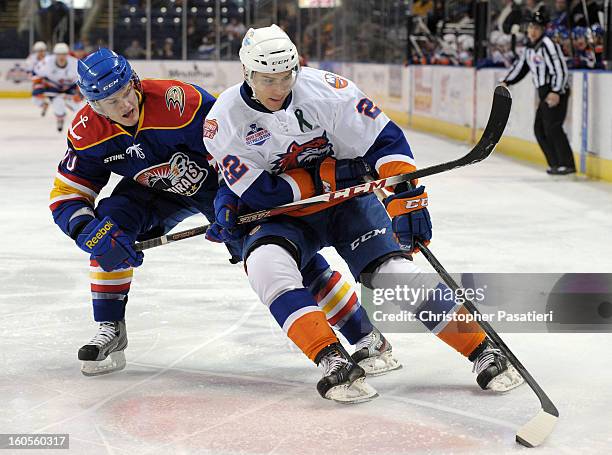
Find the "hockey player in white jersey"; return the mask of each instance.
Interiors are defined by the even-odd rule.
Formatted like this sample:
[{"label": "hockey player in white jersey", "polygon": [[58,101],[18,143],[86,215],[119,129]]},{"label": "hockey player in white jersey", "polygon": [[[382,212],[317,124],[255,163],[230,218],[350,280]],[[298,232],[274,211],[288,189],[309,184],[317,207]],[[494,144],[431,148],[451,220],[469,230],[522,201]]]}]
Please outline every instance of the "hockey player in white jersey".
[{"label": "hockey player in white jersey", "polygon": [[45,42],[41,41],[38,41],[33,45],[31,54],[26,58],[25,67],[32,78],[33,85],[32,90],[32,98],[35,105],[41,109],[41,116],[45,116],[49,105],[46,95],[40,94],[33,94],[39,84],[36,75],[38,67],[43,63],[46,56],[47,46]]},{"label": "hockey player in white jersey", "polygon": [[36,67],[34,78],[34,82],[36,87],[33,91],[33,96],[42,96],[46,98],[51,105],[57,121],[57,131],[62,132],[67,111],[67,107],[73,111],[79,110],[82,105],[82,97],[76,85],[77,79],[77,59],[69,55],[69,48],[67,44],[63,43],[58,43],[54,46],[53,55],[46,56],[42,63]]},{"label": "hockey player in white jersey", "polygon": [[[239,54],[244,70],[245,82],[230,88],[220,95],[207,117],[204,128],[204,143],[217,162],[228,188],[245,204],[255,210],[273,207],[353,185],[371,172],[381,178],[413,171],[416,164],[403,132],[353,82],[331,73],[310,68],[300,69],[297,48],[277,25],[247,31]],[[316,386],[322,397],[342,401],[364,401],[375,397],[373,389],[364,383],[364,372],[342,346],[311,295],[303,286],[299,270],[320,248],[333,246],[347,263],[355,278],[368,287],[376,288],[403,285],[422,286],[424,279],[422,273],[411,261],[415,238],[428,242],[431,238],[431,221],[427,210],[428,198],[423,186],[398,185],[382,206],[373,195],[366,195],[343,202],[312,207],[258,222],[244,238],[243,255],[251,286],[290,338],[312,360],[323,369],[323,377]],[[508,390],[520,384],[523,380],[475,322],[448,322],[449,318],[441,318],[436,323],[421,321],[438,337],[473,362],[478,384],[484,389]],[[416,308],[444,316],[468,311],[455,301],[436,298],[431,296]],[[227,203],[225,215],[216,219],[217,229],[233,230],[237,204]],[[436,280],[430,287],[447,287]]]}]

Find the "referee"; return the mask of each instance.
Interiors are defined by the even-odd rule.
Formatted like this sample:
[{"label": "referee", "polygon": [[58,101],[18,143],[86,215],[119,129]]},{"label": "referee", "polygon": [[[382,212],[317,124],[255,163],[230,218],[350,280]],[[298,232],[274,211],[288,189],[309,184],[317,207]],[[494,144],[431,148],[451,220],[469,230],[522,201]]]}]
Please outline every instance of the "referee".
[{"label": "referee", "polygon": [[568,72],[564,56],[560,46],[543,34],[548,21],[543,11],[536,11],[531,17],[527,31],[529,43],[519,59],[515,61],[509,72],[502,83],[508,86],[515,84],[521,80],[531,71],[533,82],[538,91],[539,101],[534,124],[534,132],[538,142],[545,156],[549,167],[547,173],[553,175],[562,175],[576,173],[573,155],[568,139],[563,129],[563,123],[566,117],[569,94]]}]

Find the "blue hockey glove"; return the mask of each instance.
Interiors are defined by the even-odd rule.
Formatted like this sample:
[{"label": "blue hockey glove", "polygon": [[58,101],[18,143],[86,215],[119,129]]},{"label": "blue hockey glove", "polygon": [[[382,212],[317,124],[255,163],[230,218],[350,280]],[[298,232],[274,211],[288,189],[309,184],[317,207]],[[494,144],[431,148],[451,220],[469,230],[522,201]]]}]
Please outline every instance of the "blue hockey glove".
[{"label": "blue hockey glove", "polygon": [[209,228],[206,233],[206,238],[211,241],[216,242],[230,242],[240,240],[246,233],[246,227],[237,223],[238,216],[246,211],[248,208],[227,186],[223,185],[218,190],[214,201],[215,221]]},{"label": "blue hockey glove", "polygon": [[314,181],[316,194],[331,192],[357,185],[364,182],[363,177],[370,173],[370,168],[366,162],[361,159],[345,159],[337,160],[331,157],[327,157],[317,162],[314,172]]},{"label": "blue hockey glove", "polygon": [[102,269],[108,272],[118,269],[140,266],[143,262],[143,252],[136,252],[133,247],[133,241],[122,231],[114,220],[107,216],[102,220],[95,218],[85,225],[76,238],[77,245],[83,250],[91,255],[91,259],[96,260]]},{"label": "blue hockey glove", "polygon": [[406,191],[387,197],[384,201],[385,206],[392,219],[392,228],[395,236],[402,249],[412,253],[416,253],[420,250],[415,247],[415,239],[421,240],[426,246],[432,238],[432,226],[430,216],[427,209],[428,203],[428,197],[423,185],[418,188]]}]

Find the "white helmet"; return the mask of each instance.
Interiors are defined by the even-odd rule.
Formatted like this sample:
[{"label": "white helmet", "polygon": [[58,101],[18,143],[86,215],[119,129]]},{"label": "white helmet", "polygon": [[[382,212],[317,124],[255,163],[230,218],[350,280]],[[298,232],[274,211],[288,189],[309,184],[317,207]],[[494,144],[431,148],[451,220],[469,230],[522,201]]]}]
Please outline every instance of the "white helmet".
[{"label": "white helmet", "polygon": [[299,71],[299,56],[295,45],[284,31],[275,24],[270,26],[257,29],[252,28],[248,30],[243,40],[239,54],[240,60],[245,68],[245,78],[250,84],[253,72],[270,73],[278,73],[290,70]]},{"label": "white helmet", "polygon": [[38,41],[34,43],[32,50],[35,52],[45,51],[47,50],[47,46],[45,42],[41,41]]},{"label": "white helmet", "polygon": [[53,53],[56,54],[69,54],[69,48],[67,44],[65,43],[56,43],[53,49]]}]

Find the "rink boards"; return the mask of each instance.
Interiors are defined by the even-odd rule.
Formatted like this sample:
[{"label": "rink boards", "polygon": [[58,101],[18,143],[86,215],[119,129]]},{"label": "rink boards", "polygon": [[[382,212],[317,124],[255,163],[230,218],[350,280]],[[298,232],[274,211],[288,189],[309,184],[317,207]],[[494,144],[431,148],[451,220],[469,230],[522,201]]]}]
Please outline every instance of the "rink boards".
[{"label": "rink boards", "polygon": [[[488,117],[494,86],[507,73],[505,69],[485,69],[476,72],[471,68],[440,66],[417,66],[405,67],[400,65],[323,62],[317,66],[352,79],[400,125],[447,136],[459,140],[474,142],[484,127]],[[604,89],[612,84],[612,73],[601,71],[571,71],[571,96],[565,126],[580,171],[590,177],[612,182],[612,135],[608,124],[612,114],[612,94]],[[134,61],[133,66],[143,78],[175,78],[199,84],[211,92],[217,94],[243,79],[239,62],[185,61]],[[497,150],[501,153],[542,165],[546,163],[533,135],[533,124],[537,102],[537,95],[528,75],[523,82],[512,88],[513,110],[506,133]],[[29,96],[30,84],[19,60],[0,59],[0,97]]]}]

